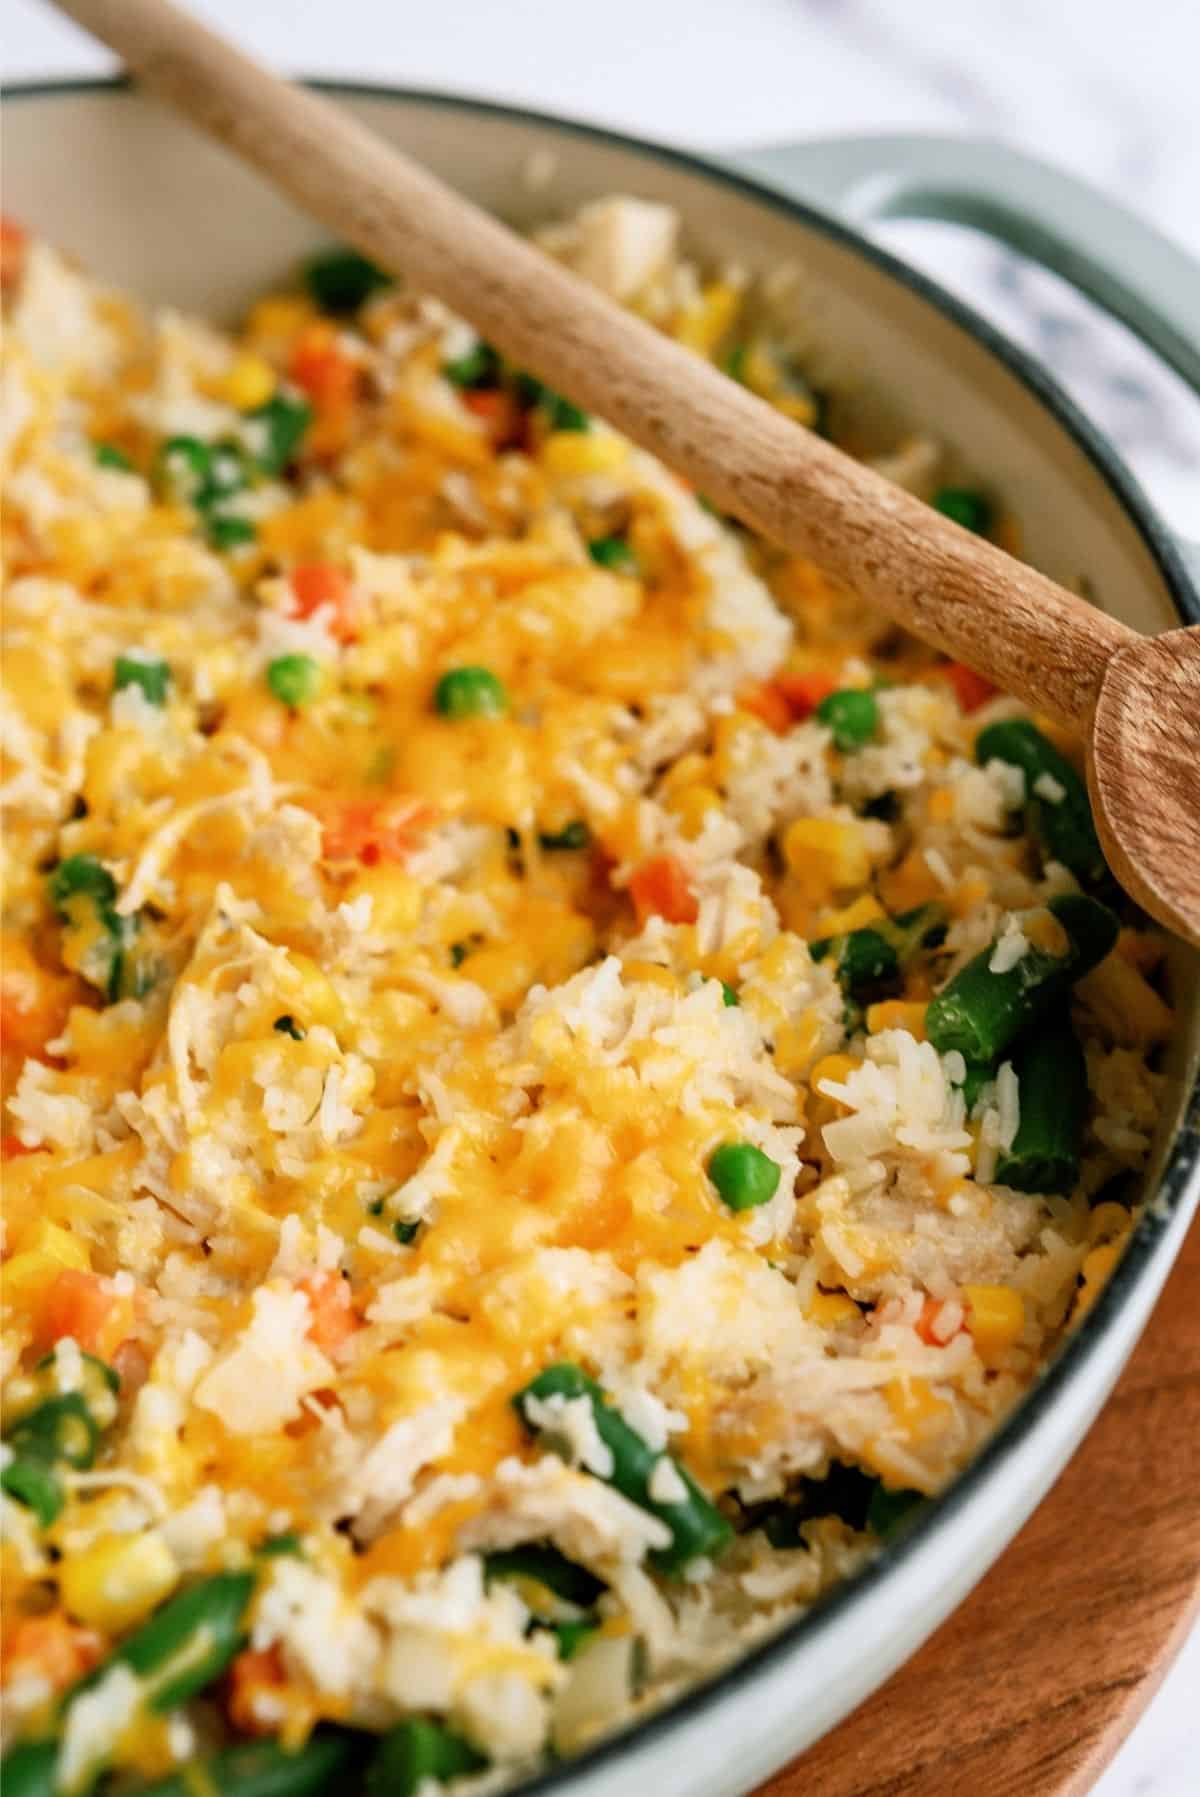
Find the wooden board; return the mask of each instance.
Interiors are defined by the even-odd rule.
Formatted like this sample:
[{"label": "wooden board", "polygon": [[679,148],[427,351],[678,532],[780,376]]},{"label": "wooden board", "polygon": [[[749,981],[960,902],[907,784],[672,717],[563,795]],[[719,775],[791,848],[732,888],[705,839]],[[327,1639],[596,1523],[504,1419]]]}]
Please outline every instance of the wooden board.
[{"label": "wooden board", "polygon": [[1200,1609],[1200,1222],[1193,1229],[1141,1342],[1108,1405],[1055,1487],[992,1571],[919,1653],[855,1713],[758,1792],[762,1797],[1084,1797],[1143,1711]]}]

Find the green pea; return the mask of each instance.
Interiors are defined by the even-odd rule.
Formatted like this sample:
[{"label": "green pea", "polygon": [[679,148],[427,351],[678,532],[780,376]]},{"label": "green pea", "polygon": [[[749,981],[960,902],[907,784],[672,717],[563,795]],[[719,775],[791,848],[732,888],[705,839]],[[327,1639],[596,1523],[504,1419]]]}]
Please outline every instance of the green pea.
[{"label": "green pea", "polygon": [[965,529],[977,534],[986,534],[992,522],[992,508],[984,496],[972,489],[946,486],[940,489],[933,495],[933,507]]},{"label": "green pea", "polygon": [[389,276],[375,264],[355,250],[338,246],[315,254],[302,266],[302,277],[312,299],[323,312],[335,315],[346,315],[354,312],[375,292],[392,284]]},{"label": "green pea", "polygon": [[730,1210],[738,1212],[763,1205],[773,1197],[779,1185],[780,1167],[761,1150],[748,1142],[727,1142],[718,1147],[709,1158],[707,1172],[721,1199]]},{"label": "green pea", "polygon": [[728,1008],[739,1007],[740,1001],[737,991],[729,984],[721,982],[723,1005]]},{"label": "green pea", "polygon": [[408,1221],[396,1221],[393,1225],[393,1235],[396,1241],[403,1245],[410,1245],[416,1237],[421,1227],[420,1221],[410,1220]]},{"label": "green pea", "polygon": [[488,1763],[467,1741],[439,1723],[419,1718],[409,1718],[390,1731],[383,1739],[367,1773],[365,1783],[366,1797],[412,1797],[428,1781],[444,1783],[482,1769]]},{"label": "green pea", "polygon": [[116,445],[101,441],[94,446],[94,460],[98,466],[124,472],[131,472],[134,467],[128,456]]},{"label": "green pea", "polygon": [[545,851],[578,851],[588,847],[591,840],[591,834],[587,824],[582,820],[573,820],[567,824],[558,832],[539,832],[539,844]]},{"label": "green pea", "polygon": [[246,414],[246,422],[254,428],[254,462],[260,472],[270,477],[281,475],[293,458],[313,417],[312,407],[305,398],[296,393],[277,390],[267,402]]},{"label": "green pea", "polygon": [[130,653],[116,656],[114,664],[114,690],[119,691],[134,685],[140,687],[149,704],[161,707],[165,704],[171,679],[169,665],[159,657]]},{"label": "green pea", "polygon": [[503,684],[491,670],[478,666],[464,666],[447,671],[439,678],[434,693],[434,704],[437,711],[445,717],[456,720],[471,718],[492,718],[500,716],[508,709],[508,698]]},{"label": "green pea", "polygon": [[318,694],[321,684],[321,671],[314,659],[306,654],[291,654],[272,659],[267,669],[267,681],[272,694],[282,702],[295,710],[313,701]]},{"label": "green pea", "polygon": [[640,570],[636,556],[625,538],[618,534],[591,540],[588,544],[589,555],[596,564],[613,572],[633,576],[637,576]]},{"label": "green pea", "polygon": [[208,517],[206,528],[208,539],[213,547],[223,552],[243,546],[255,540],[256,528],[251,520],[234,513],[214,513]]},{"label": "green pea", "polygon": [[498,383],[500,372],[500,361],[496,351],[483,340],[477,340],[474,347],[461,356],[442,364],[442,374],[453,384],[464,389],[475,389],[491,387]]},{"label": "green pea", "polygon": [[818,705],[816,713],[818,720],[831,730],[836,747],[844,753],[852,753],[862,748],[877,732],[879,720],[878,705],[874,693],[864,689],[846,688],[827,695]]}]

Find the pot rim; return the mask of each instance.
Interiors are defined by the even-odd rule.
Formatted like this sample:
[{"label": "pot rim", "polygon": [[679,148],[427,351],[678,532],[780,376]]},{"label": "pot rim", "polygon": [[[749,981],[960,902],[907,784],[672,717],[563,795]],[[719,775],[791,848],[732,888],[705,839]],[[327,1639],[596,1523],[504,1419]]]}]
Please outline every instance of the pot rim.
[{"label": "pot rim", "polygon": [[[898,1539],[821,1600],[727,1666],[693,1683],[660,1708],[630,1721],[557,1767],[536,1774],[514,1788],[519,1797],[543,1797],[564,1792],[575,1775],[610,1765],[648,1740],[665,1738],[741,1691],[766,1669],[782,1664],[793,1651],[850,1619],[898,1566],[906,1563],[992,1480],[1103,1347],[1130,1295],[1156,1260],[1177,1216],[1200,1195],[1200,1075],[1186,1098],[1181,1124],[1169,1148],[1159,1182],[1098,1301],[1058,1350],[1038,1380],[955,1480]],[[1190,576],[1179,547],[1124,461],[1043,366],[960,298],[844,222],[709,156],[530,107],[443,91],[350,80],[298,77],[305,85],[330,96],[430,106],[530,125],[651,158],[740,194],[854,251],[976,339],[1047,409],[1095,469],[1139,533],[1183,623],[1200,623],[1200,589]],[[48,78],[10,84],[3,93],[8,104],[82,95],[118,95],[137,90],[128,76]]]}]

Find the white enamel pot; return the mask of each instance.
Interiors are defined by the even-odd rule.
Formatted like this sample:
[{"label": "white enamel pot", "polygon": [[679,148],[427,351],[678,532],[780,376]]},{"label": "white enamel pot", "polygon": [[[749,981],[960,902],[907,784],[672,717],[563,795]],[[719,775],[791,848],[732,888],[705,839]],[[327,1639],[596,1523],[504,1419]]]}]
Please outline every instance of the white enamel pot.
[{"label": "white enamel pot", "polygon": [[[1116,312],[1195,385],[1200,386],[1200,271],[1154,232],[1079,183],[996,146],[935,139],[885,138],[783,146],[744,157],[739,171],[551,118],[449,97],[336,85],[327,90],[366,123],[488,206],[523,224],[616,190],[673,203],[683,215],[691,245],[703,258],[798,271],[794,298],[835,379],[853,384],[864,410],[946,440],[966,467],[1007,498],[1031,561],[1143,631],[1200,619],[1200,600],[1182,548],[1172,542],[1126,470],[1043,370],[953,299],[863,238],[847,221],[901,213],[962,219],[1021,245]],[[1179,948],[1170,970],[1181,1024],[1167,1060],[1168,1092],[1147,1186],[1151,1201],[1104,1295],[1016,1412],[944,1498],[861,1576],[712,1682],[526,1787],[587,1797],[732,1797],[756,1784],[845,1715],[912,1653],[987,1569],[1051,1485],[1101,1407],[1146,1322],[1200,1197],[1200,982],[1195,957]],[[42,86],[10,93],[4,116],[5,208],[76,255],[90,268],[150,298],[227,317],[321,239],[321,232],[229,159],[126,87],[105,83]]]}]

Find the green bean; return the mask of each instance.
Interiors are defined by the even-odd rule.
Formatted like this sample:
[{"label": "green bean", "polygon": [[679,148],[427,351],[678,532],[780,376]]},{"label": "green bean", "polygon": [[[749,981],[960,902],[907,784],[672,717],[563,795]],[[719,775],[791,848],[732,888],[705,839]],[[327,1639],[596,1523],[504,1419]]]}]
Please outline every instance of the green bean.
[{"label": "green bean", "polygon": [[974,489],[954,487],[943,487],[934,494],[932,502],[934,507],[962,527],[976,534],[985,534],[992,524],[992,508],[985,497]]},{"label": "green bean", "polygon": [[439,1723],[411,1717],[391,1730],[383,1739],[367,1772],[365,1786],[367,1797],[412,1797],[427,1780],[448,1781],[482,1769],[488,1762],[467,1741]]},{"label": "green bean", "polygon": [[42,1527],[48,1527],[62,1510],[65,1501],[60,1481],[52,1468],[39,1459],[27,1457],[16,1457],[8,1463],[0,1474],[0,1487],[6,1495],[30,1509]]},{"label": "green bean", "polygon": [[477,339],[473,347],[463,355],[442,364],[442,375],[453,384],[464,389],[475,389],[491,387],[497,384],[500,372],[500,361],[496,351],[481,339]]},{"label": "green bean", "polygon": [[254,428],[258,441],[255,446],[255,464],[260,472],[271,478],[282,474],[292,460],[313,417],[312,407],[307,400],[298,394],[277,391],[268,401],[246,414],[246,421]]},{"label": "green bean", "polygon": [[556,1597],[586,1609],[592,1606],[605,1588],[605,1584],[587,1569],[570,1560],[550,1543],[534,1543],[488,1553],[484,1560],[485,1580],[530,1580],[543,1586]]},{"label": "green bean", "polygon": [[539,843],[543,850],[552,851],[577,851],[589,847],[591,840],[591,834],[586,821],[578,819],[569,822],[558,832],[539,832]]},{"label": "green bean", "polygon": [[123,472],[133,472],[133,465],[127,454],[116,445],[106,442],[99,442],[94,445],[94,459],[97,466]]},{"label": "green bean", "polygon": [[595,1618],[583,1618],[578,1620],[555,1623],[550,1628],[556,1638],[559,1658],[565,1662],[572,1660],[599,1631],[601,1624]]},{"label": "green bean", "polygon": [[[1011,718],[990,725],[979,733],[975,747],[976,760],[982,766],[995,759],[1021,770],[1025,778],[1026,812],[1050,859],[1061,862],[1084,884],[1097,884],[1105,880],[1108,872],[1095,828],[1086,784],[1075,768],[1028,718]],[[1038,782],[1051,783],[1051,791],[1061,789],[1061,797],[1051,798],[1037,791]]]},{"label": "green bean", "polygon": [[911,1490],[891,1490],[879,1483],[871,1497],[867,1514],[867,1525],[876,1534],[886,1541],[912,1518],[914,1514],[927,1500],[925,1494]]},{"label": "green bean", "polygon": [[343,315],[353,313],[375,292],[391,284],[391,279],[385,272],[355,250],[339,245],[312,255],[302,267],[302,277],[310,295],[320,309],[328,314]]},{"label": "green bean", "polygon": [[966,1113],[969,1116],[984,1086],[994,1078],[995,1070],[990,1063],[966,1062],[964,1077],[958,1087],[963,1096]]},{"label": "green bean", "polygon": [[323,1729],[316,1732],[303,1747],[291,1752],[270,1739],[239,1745],[186,1765],[170,1776],[146,1786],[138,1786],[129,1797],[200,1797],[204,1792],[223,1797],[318,1797],[318,1793],[343,1791],[349,1788],[344,1780],[364,1751],[364,1738],[343,1730]]},{"label": "green bean", "polygon": [[1019,1093],[1019,1124],[1011,1147],[998,1157],[994,1182],[1022,1192],[1069,1195],[1078,1183],[1088,1085],[1085,1058],[1065,1010],[1035,1026],[1017,1044],[1013,1059]]},{"label": "green bean", "polygon": [[81,1392],[72,1391],[47,1400],[15,1424],[6,1437],[15,1454],[50,1463],[61,1461],[75,1470],[86,1470],[93,1465],[101,1431]]},{"label": "green bean", "polygon": [[1068,894],[1049,900],[1046,908],[1062,927],[1068,940],[1065,952],[1057,955],[1032,945],[1006,972],[992,972],[989,965],[996,946],[995,941],[958,972],[930,1002],[926,1014],[926,1036],[940,1054],[958,1050],[968,1062],[994,1062],[1017,1034],[1044,1014],[1072,984],[1110,953],[1118,933],[1118,919],[1107,907],[1084,895]]},{"label": "green bean", "polygon": [[589,556],[597,565],[621,574],[635,576],[640,572],[637,558],[626,539],[619,535],[610,535],[588,541]]},{"label": "green bean", "polygon": [[800,1527],[803,1522],[831,1515],[837,1516],[857,1531],[865,1528],[870,1501],[881,1482],[861,1468],[832,1460],[825,1478],[804,1478],[788,1496],[756,1517],[756,1526],[762,1527],[771,1545],[782,1548],[806,1546]]},{"label": "green bean", "polygon": [[18,1744],[5,1753],[0,1763],[0,1789],[5,1797],[57,1797],[56,1772],[59,1748],[58,1740],[52,1739]]},{"label": "green bean", "polygon": [[265,1538],[259,1545],[257,1551],[260,1556],[265,1558],[286,1557],[303,1557],[303,1550],[300,1536],[294,1531],[286,1531]]},{"label": "green bean", "polygon": [[819,939],[810,945],[810,953],[818,962],[834,954],[839,982],[848,996],[859,1000],[898,978],[899,973],[923,947],[932,946],[945,934],[947,912],[941,903],[931,902],[889,919],[885,919],[839,936]]},{"label": "green bean", "polygon": [[[512,1398],[527,1427],[538,1433],[542,1426],[531,1419],[526,1407],[530,1399],[543,1400],[555,1396],[589,1399],[597,1433],[612,1456],[612,1470],[607,1479],[621,1494],[665,1523],[671,1532],[671,1544],[651,1554],[654,1563],[667,1572],[678,1572],[700,1556],[716,1556],[728,1546],[733,1536],[729,1523],[683,1467],[666,1454],[652,1449],[606,1400],[599,1385],[574,1364],[560,1363],[550,1366]],[[666,1459],[683,1481],[685,1496],[678,1501],[662,1502],[651,1497],[650,1486],[655,1470]]]},{"label": "green bean", "polygon": [[139,995],[144,990],[138,970],[128,961],[126,953],[139,929],[138,918],[121,916],[114,908],[118,890],[114,878],[93,854],[79,854],[64,859],[48,878],[47,889],[51,904],[61,921],[73,927],[85,919],[79,910],[80,900],[90,903],[105,933],[89,950],[83,975],[113,1003],[121,996]]},{"label": "green bean", "polygon": [[161,657],[131,653],[117,656],[114,663],[114,691],[120,691],[132,685],[140,686],[146,701],[160,708],[165,704],[170,684],[170,672],[168,664]]},{"label": "green bean", "polygon": [[106,1666],[123,1663],[144,1680],[149,1708],[162,1714],[189,1700],[218,1677],[243,1645],[242,1620],[255,1583],[255,1575],[248,1571],[216,1574],[196,1584],[164,1604],[146,1624],[118,1647]]}]

